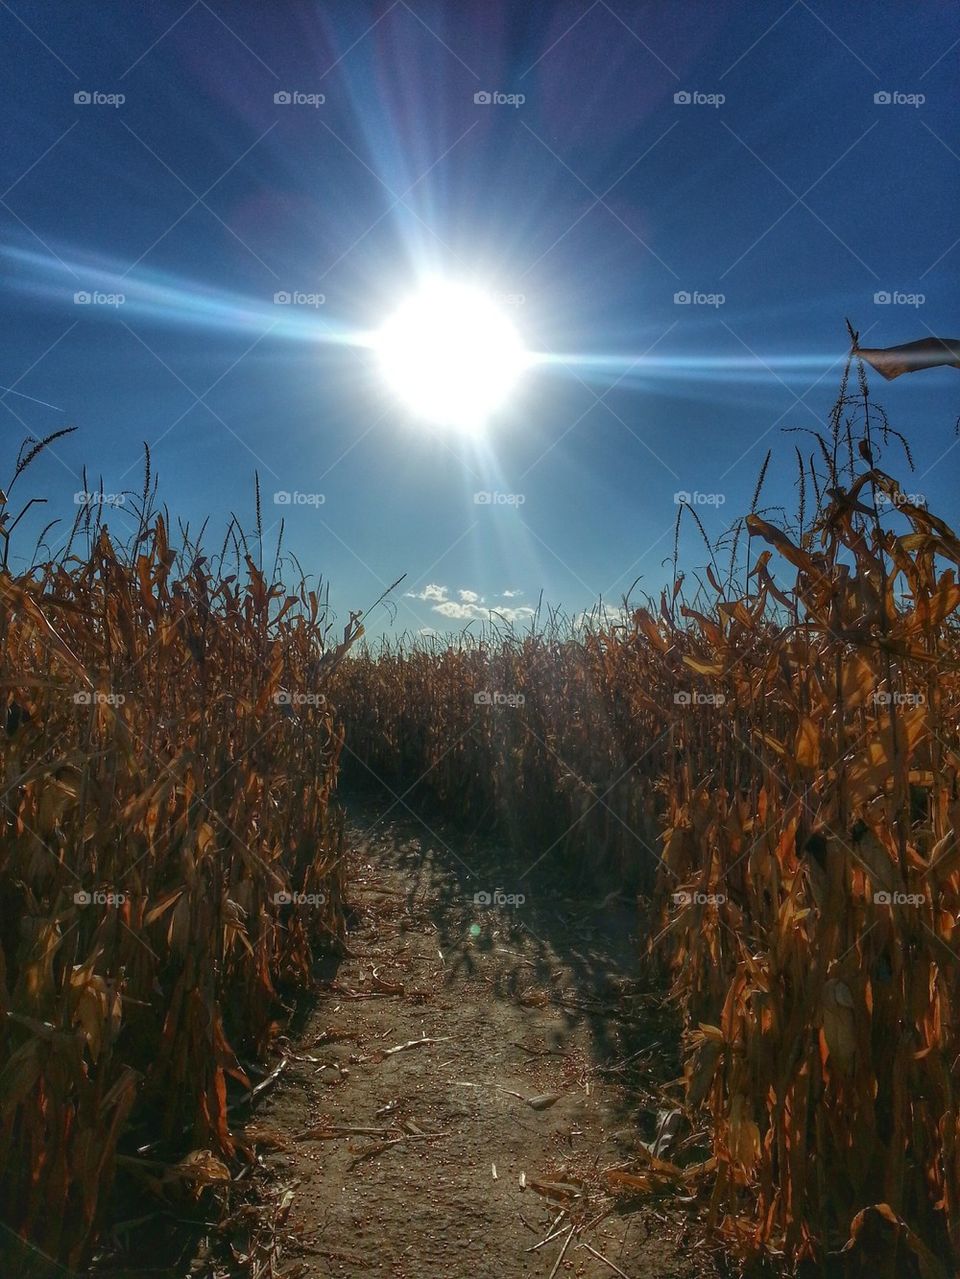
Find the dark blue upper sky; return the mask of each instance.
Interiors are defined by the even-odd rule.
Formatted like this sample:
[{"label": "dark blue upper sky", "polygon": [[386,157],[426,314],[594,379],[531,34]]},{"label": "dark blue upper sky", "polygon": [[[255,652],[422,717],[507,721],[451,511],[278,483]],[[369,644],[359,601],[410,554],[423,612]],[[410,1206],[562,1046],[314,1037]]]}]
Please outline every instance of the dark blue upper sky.
[{"label": "dark blue upper sky", "polygon": [[[364,607],[405,571],[394,630],[454,629],[493,606],[521,620],[540,595],[574,613],[631,585],[657,590],[671,550],[677,491],[720,496],[696,508],[712,536],[747,507],[766,448],[776,451],[765,500],[792,507],[794,427],[824,429],[846,349],[845,316],[877,347],[930,335],[958,337],[960,146],[956,124],[960,11],[949,3],[592,3],[258,2],[250,0],[14,0],[0,5],[4,145],[0,169],[0,243],[4,285],[0,321],[4,480],[23,436],[79,426],[32,468],[22,496],[44,495],[69,524],[83,464],[109,494],[138,488],[146,440],[170,510],[197,525],[210,514],[214,552],[231,510],[252,524],[254,472],[260,472],[269,542],[284,516],[287,542],[307,571],[328,578],[338,611]],[[529,374],[518,396],[479,443],[422,429],[385,398],[368,351],[349,339],[376,326],[426,271],[481,279],[510,309],[530,348],[558,358]],[[955,518],[959,375],[945,368],[873,387],[914,447],[918,471],[902,485]],[[274,503],[273,493],[323,494],[323,503]],[[277,305],[275,293],[313,296],[318,305]],[[122,536],[130,514],[118,505],[107,521]],[[522,501],[475,502],[477,491],[521,496]],[[522,102],[476,101],[476,94],[522,95]],[[703,548],[684,537],[690,563],[703,562]]]}]

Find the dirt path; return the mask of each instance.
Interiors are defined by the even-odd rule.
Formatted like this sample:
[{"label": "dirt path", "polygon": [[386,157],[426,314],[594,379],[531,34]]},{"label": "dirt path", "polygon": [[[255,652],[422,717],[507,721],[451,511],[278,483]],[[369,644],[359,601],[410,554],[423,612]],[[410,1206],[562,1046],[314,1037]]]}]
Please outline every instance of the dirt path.
[{"label": "dirt path", "polygon": [[[280,1209],[281,1273],[317,1279],[321,1276],[375,1276],[387,1279],[476,1279],[558,1275],[690,1278],[718,1273],[696,1227],[673,1200],[616,1202],[604,1190],[603,1169],[639,1166],[638,1141],[655,1136],[658,1118],[679,1095],[669,1029],[654,994],[625,986],[638,944],[628,903],[577,901],[551,890],[548,866],[519,881],[510,861],[440,825],[351,806],[352,912],[349,952],[299,1037],[287,1046],[289,1064],[277,1089],[260,1105],[253,1125],[267,1148],[263,1191]],[[527,900],[488,906],[474,902],[474,893],[498,890]]]}]

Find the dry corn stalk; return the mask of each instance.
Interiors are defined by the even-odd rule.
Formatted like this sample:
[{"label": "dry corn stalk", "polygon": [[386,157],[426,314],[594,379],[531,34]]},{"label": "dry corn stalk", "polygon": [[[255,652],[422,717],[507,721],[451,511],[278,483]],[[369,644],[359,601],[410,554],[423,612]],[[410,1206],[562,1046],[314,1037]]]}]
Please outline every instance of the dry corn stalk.
[{"label": "dry corn stalk", "polygon": [[[554,618],[532,634],[492,633],[451,643],[393,644],[349,658],[337,673],[336,695],[347,722],[347,766],[401,789],[412,783],[458,815],[496,826],[520,848],[543,852],[587,880],[601,863],[651,891],[663,925],[653,953],[674,969],[674,994],[686,1017],[688,1103],[711,1117],[717,1173],[710,1214],[733,1248],[750,1255],[777,1247],[795,1259],[837,1250],[876,1204],[897,1223],[893,1272],[907,1273],[907,1246],[960,1263],[960,1158],[955,1066],[960,1057],[960,731],[959,539],[947,524],[905,494],[873,458],[900,439],[869,399],[861,365],[859,390],[848,390],[849,365],[829,433],[799,465],[800,510],[792,528],[776,526],[755,509],[744,523],[752,552],[745,571],[721,572],[713,555],[695,599],[685,599],[682,579],[620,623],[577,630]],[[515,695],[515,709],[497,709],[476,696],[494,690]]]},{"label": "dry corn stalk", "polygon": [[328,805],[342,743],[341,728],[325,695],[329,674],[359,630],[353,618],[340,644],[330,644],[322,602],[304,587],[288,595],[247,557],[235,575],[216,570],[187,537],[179,551],[169,545],[165,520],[148,509],[146,486],[139,533],[131,546],[119,549],[101,523],[74,532],[88,537],[88,554],[65,553],[18,576],[0,567],[0,694],[6,727],[0,739],[4,792],[0,820],[0,1208],[8,1225],[53,1258],[78,1267],[91,1255],[126,1128],[165,1144],[172,1158],[190,1149],[206,1151],[210,1168],[235,1151],[227,1110],[227,1078],[247,1084],[236,1055],[262,1052],[275,1025],[277,983],[309,977],[314,954],[342,936],[341,822]]}]

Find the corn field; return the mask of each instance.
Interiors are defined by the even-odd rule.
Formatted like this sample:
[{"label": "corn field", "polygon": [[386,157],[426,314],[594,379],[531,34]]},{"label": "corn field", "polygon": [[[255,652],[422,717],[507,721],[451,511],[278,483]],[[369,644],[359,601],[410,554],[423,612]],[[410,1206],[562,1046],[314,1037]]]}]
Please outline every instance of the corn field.
[{"label": "corn field", "polygon": [[713,1234],[744,1262],[815,1263],[853,1243],[867,1245],[877,1277],[943,1279],[960,1263],[960,1171],[955,1083],[960,1050],[960,920],[959,538],[875,460],[908,448],[848,369],[827,435],[809,435],[812,453],[796,452],[797,514],[772,523],[761,504],[766,462],[749,512],[722,549],[711,545],[703,577],[675,571],[659,598],[576,627],[553,618],[529,631],[349,650],[363,633],[356,614],[335,638],[319,591],[283,589],[279,546],[271,571],[234,522],[214,558],[183,528],[174,548],[147,471],[134,536],[117,542],[98,511],[82,507],[64,548],[17,573],[9,568],[14,488],[40,444],[23,455],[0,508],[0,633],[4,786],[0,854],[0,1202],[5,1225],[65,1266],[87,1265],[108,1218],[116,1178],[161,1155],[165,1176],[192,1188],[228,1180],[243,1141],[231,1131],[230,1100],[252,1086],[244,1064],[263,1056],[279,1029],[281,990],[309,985],[315,960],[343,939],[342,817],[331,799],[341,761],[354,777],[376,777],[411,804],[428,800],[512,843],[522,866],[543,857],[585,884],[603,874],[638,890],[654,926],[642,962],[665,974],[683,1022],[685,1105],[713,1142],[699,1194]]},{"label": "corn field", "polygon": [[278,1029],[278,992],[284,984],[308,985],[314,959],[342,936],[341,820],[329,803],[342,743],[341,729],[322,689],[360,627],[353,617],[339,643],[331,642],[324,607],[316,591],[284,591],[273,574],[261,570],[238,527],[232,524],[220,556],[210,561],[186,529],[174,549],[166,516],[154,510],[148,463],[135,537],[119,546],[102,520],[103,506],[80,508],[66,547],[17,574],[9,570],[13,491],[38,445],[23,455],[0,508],[0,672],[5,724],[0,751],[4,778],[0,836],[0,1206],[3,1223],[48,1256],[74,1268],[87,1264],[106,1216],[115,1173],[140,1163],[137,1153],[160,1153],[167,1178],[195,1188],[231,1177],[227,1162],[238,1151],[228,1112],[228,1088],[250,1088],[241,1060],[261,1055]]},{"label": "corn field", "polygon": [[744,1261],[817,1262],[845,1247],[865,1246],[875,1275],[944,1277],[960,1264],[960,1156],[956,1092],[960,1041],[960,845],[958,627],[960,540],[946,523],[909,497],[876,459],[897,454],[912,466],[908,447],[870,398],[862,366],[848,365],[828,433],[804,435],[813,452],[795,451],[797,510],[793,519],[771,522],[760,506],[766,463],[749,513],[721,554],[715,546],[693,594],[678,569],[659,599],[581,629],[551,624],[520,634],[465,636],[450,645],[395,643],[350,655],[338,669],[333,694],[346,722],[346,765],[356,776],[376,775],[402,797],[427,797],[474,825],[499,830],[531,861],[544,855],[581,880],[605,871],[640,889],[657,919],[645,962],[667,965],[684,1025],[686,1102],[691,1115],[705,1119],[713,1140],[706,1214],[717,1235]]}]

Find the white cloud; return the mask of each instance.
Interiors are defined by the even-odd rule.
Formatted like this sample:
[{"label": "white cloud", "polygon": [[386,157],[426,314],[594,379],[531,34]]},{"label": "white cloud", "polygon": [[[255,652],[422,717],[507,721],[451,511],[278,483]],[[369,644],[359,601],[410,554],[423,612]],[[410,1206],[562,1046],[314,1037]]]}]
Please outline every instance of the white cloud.
[{"label": "white cloud", "polygon": [[433,611],[453,620],[464,620],[521,622],[534,615],[535,610],[527,607],[507,607],[494,609],[474,603],[459,603],[451,601],[446,601],[433,606]]},{"label": "white cloud", "polygon": [[[525,606],[510,606],[506,605],[491,607],[478,592],[464,588],[456,589],[457,600],[451,600],[449,588],[432,582],[418,592],[411,591],[406,593],[407,598],[428,602],[436,614],[455,622],[469,621],[521,623],[535,615],[535,609]],[[497,600],[511,600],[524,594],[519,590],[505,590],[497,596]],[[426,636],[436,633],[429,626],[417,633]]]},{"label": "white cloud", "polygon": [[447,587],[434,584],[429,584],[420,592],[407,592],[405,597],[426,601],[442,602],[447,599],[448,591]]},{"label": "white cloud", "polygon": [[489,611],[476,605],[447,601],[433,606],[433,611],[438,613],[445,617],[462,620],[479,619],[486,619]]}]

